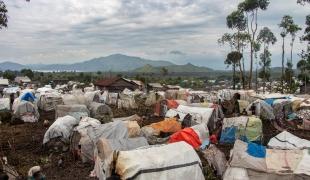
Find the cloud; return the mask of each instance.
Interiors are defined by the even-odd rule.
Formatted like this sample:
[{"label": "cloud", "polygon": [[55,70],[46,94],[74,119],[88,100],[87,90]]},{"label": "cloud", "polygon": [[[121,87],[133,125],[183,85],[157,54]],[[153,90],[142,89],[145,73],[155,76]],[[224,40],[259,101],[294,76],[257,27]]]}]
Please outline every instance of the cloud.
[{"label": "cloud", "polygon": [[177,50],[174,50],[169,52],[169,53],[173,55],[176,55],[183,56],[187,54]]},{"label": "cloud", "polygon": [[[218,46],[217,39],[226,32],[232,32],[226,28],[225,17],[235,9],[240,0],[135,0],[90,0],[86,1],[76,0],[44,0],[27,2],[18,0],[4,0],[9,10],[9,28],[0,31],[0,61],[10,60],[21,63],[68,63],[81,61],[97,57],[109,55],[115,53],[121,53],[138,56],[145,58],[170,60],[179,64],[193,61],[197,64],[212,66],[219,69],[225,69],[223,60],[230,48]],[[297,5],[295,0],[272,0],[267,11],[259,12],[259,30],[264,26],[270,27],[278,37],[278,43],[272,47],[272,53],[276,58],[281,52],[278,23],[283,15],[288,13],[292,15],[300,25],[304,24],[305,17],[310,11],[310,7]],[[296,41],[295,46],[295,54],[306,46]],[[287,38],[285,47],[289,47],[289,38]],[[273,64],[278,64],[279,60],[275,58]],[[187,55],[182,57],[177,51]]]}]

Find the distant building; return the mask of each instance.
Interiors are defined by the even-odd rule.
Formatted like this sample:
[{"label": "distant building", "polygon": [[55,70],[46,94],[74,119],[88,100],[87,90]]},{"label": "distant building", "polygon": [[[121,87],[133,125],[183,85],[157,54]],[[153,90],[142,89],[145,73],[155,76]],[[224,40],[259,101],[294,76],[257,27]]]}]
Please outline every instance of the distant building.
[{"label": "distant building", "polygon": [[4,88],[7,88],[9,85],[9,80],[7,79],[0,78],[0,93],[2,93]]},{"label": "distant building", "polygon": [[165,90],[164,86],[163,86],[159,83],[148,83],[147,86],[147,90],[150,91],[164,91]]},{"label": "distant building", "polygon": [[134,91],[134,90],[139,89],[140,86],[134,82],[130,80],[124,78],[118,77],[114,77],[110,78],[107,78],[96,81],[94,84],[96,88],[96,89],[103,90],[107,90],[113,92],[120,92],[127,88],[128,89]]},{"label": "distant building", "polygon": [[31,83],[31,79],[29,77],[25,76],[17,76],[14,81],[17,83],[21,84],[26,83]]},{"label": "distant building", "polygon": [[166,85],[164,86],[166,90],[178,90],[182,87],[175,85]]}]

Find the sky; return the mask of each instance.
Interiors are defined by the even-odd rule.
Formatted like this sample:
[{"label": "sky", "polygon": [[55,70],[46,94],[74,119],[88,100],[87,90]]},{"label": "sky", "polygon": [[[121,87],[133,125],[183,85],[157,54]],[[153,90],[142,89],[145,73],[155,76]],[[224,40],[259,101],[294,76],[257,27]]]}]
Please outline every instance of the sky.
[{"label": "sky", "polygon": [[[225,32],[231,32],[226,26],[226,16],[233,11],[241,0],[51,0],[32,0],[28,2],[21,0],[4,0],[8,10],[9,19],[8,28],[0,30],[0,62],[9,61],[25,64],[32,64],[41,63],[45,64],[62,63],[73,63],[118,53],[155,60],[168,60],[177,64],[184,64],[189,62],[196,65],[210,67],[216,69],[223,69],[228,68],[223,63],[230,48],[217,45],[217,41]],[[283,15],[288,14],[292,16],[297,24],[304,28],[306,14],[310,14],[310,5],[301,6],[297,4],[295,0],[271,0],[267,11],[259,11],[258,28],[268,27],[277,35],[278,42],[270,48],[272,55],[272,66],[281,66],[281,40],[279,36],[280,31],[278,25]],[[294,50],[294,62],[298,61],[301,50],[307,47],[296,38]],[[289,45],[290,37],[286,38],[286,58],[289,58]],[[248,63],[250,54],[245,52],[246,66]],[[303,30],[297,34],[302,35]]]}]

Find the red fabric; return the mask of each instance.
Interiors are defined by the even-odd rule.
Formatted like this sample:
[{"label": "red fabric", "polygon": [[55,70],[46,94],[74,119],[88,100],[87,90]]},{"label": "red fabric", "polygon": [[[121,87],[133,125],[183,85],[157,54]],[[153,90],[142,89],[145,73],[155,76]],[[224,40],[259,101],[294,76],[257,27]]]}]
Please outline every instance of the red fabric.
[{"label": "red fabric", "polygon": [[171,143],[183,141],[187,143],[196,149],[197,147],[198,149],[201,145],[201,142],[198,135],[197,134],[192,128],[185,128],[175,133],[171,136],[170,135],[169,143]]},{"label": "red fabric", "polygon": [[180,105],[174,100],[165,100],[167,101],[167,105],[168,109],[178,109],[176,108]]},{"label": "red fabric", "polygon": [[160,114],[160,103],[159,102],[155,104],[154,110],[154,114],[157,116],[161,115]]},{"label": "red fabric", "polygon": [[213,135],[210,136],[210,142],[213,144],[217,144],[218,140],[217,141],[217,136],[213,134]]}]

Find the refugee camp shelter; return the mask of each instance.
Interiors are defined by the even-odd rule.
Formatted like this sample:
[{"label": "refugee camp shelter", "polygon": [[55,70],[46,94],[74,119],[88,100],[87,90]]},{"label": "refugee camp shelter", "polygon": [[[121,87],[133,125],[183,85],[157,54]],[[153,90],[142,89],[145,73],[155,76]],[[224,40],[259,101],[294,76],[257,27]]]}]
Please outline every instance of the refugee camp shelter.
[{"label": "refugee camp shelter", "polygon": [[176,85],[165,85],[166,90],[178,90],[182,87]]},{"label": "refugee camp shelter", "polygon": [[19,84],[26,83],[30,83],[31,81],[31,79],[29,77],[25,76],[17,76],[14,81],[17,83],[21,83]]},{"label": "refugee camp shelter", "polygon": [[134,90],[139,89],[139,85],[132,81],[124,78],[118,77],[114,77],[110,78],[107,78],[99,80],[96,82],[94,84],[96,88],[96,89],[103,90],[107,90],[113,92],[121,92],[125,89]]},{"label": "refugee camp shelter", "polygon": [[8,79],[4,79],[0,78],[0,92],[2,95],[3,89],[8,87],[9,83]]},{"label": "refugee camp shelter", "polygon": [[147,90],[150,91],[164,91],[165,87],[164,89],[164,85],[163,87],[160,83],[148,83],[147,86]]}]

